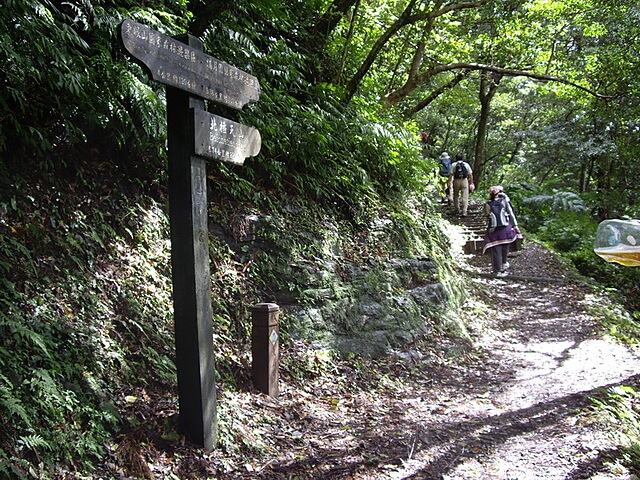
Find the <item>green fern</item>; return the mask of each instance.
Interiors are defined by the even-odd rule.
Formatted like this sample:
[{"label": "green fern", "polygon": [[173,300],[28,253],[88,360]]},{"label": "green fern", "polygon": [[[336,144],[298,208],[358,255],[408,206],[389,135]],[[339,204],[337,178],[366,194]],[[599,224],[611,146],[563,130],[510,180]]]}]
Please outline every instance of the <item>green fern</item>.
[{"label": "green fern", "polygon": [[[3,386],[0,389],[0,409],[3,413],[2,417],[7,421],[13,417],[18,417],[27,426],[31,425],[31,419],[29,415],[19,399],[12,396],[10,390]],[[4,376],[3,379],[8,381]]]},{"label": "green fern", "polygon": [[606,417],[617,427],[613,435],[618,444],[618,450],[614,455],[622,461],[626,466],[637,466],[640,461],[640,417],[638,410],[640,399],[640,394],[636,386],[621,385],[612,387],[603,392],[597,397],[591,399],[599,413]]},{"label": "green fern", "polygon": [[55,447],[46,440],[41,436],[37,434],[28,435],[19,437],[16,443],[20,449],[26,448],[34,451],[43,450],[53,451]]},{"label": "green fern", "polygon": [[552,209],[557,212],[560,211],[578,213],[586,212],[586,208],[584,202],[578,194],[571,192],[558,192],[554,195],[553,200]]},{"label": "green fern", "polygon": [[24,324],[19,322],[10,322],[0,320],[0,328],[5,328],[14,335],[19,338],[20,342],[31,346],[30,350],[33,351],[33,347],[35,347],[39,353],[47,357],[51,358],[49,350],[43,337],[38,333]]},{"label": "green fern", "polygon": [[577,193],[565,191],[563,192],[557,192],[553,194],[542,194],[522,199],[522,203],[532,208],[540,208],[555,212],[568,212],[581,213],[586,211],[586,207],[581,197]]}]

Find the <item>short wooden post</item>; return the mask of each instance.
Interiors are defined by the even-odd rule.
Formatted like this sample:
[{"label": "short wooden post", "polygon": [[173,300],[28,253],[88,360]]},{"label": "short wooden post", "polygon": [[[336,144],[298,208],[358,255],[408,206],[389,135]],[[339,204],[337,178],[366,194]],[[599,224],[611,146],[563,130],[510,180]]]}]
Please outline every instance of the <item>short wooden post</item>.
[{"label": "short wooden post", "polygon": [[279,327],[278,323],[279,305],[272,303],[261,303],[255,305],[251,308],[252,314],[252,375],[254,386],[260,391],[272,397],[277,397],[279,393]]}]

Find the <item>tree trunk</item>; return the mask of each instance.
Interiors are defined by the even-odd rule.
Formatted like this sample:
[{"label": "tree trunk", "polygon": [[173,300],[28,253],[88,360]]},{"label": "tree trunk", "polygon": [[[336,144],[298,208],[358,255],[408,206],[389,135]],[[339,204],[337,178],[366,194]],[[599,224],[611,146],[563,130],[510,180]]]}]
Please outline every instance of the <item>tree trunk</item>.
[{"label": "tree trunk", "polygon": [[340,21],[352,6],[353,6],[360,0],[335,0],[333,2],[318,21],[312,28],[311,31],[315,40],[317,45],[324,47],[327,40]]},{"label": "tree trunk", "polygon": [[608,155],[604,156],[600,155],[595,160],[596,167],[595,170],[597,192],[599,193],[601,198],[605,199],[605,202],[598,207],[598,216],[601,221],[609,217],[612,208],[611,201],[611,182],[613,167],[612,159]]},{"label": "tree trunk", "polygon": [[479,96],[481,107],[478,125],[473,165],[473,177],[477,187],[481,182],[485,162],[484,159],[484,149],[490,115],[491,102],[497,91],[502,75],[498,73],[483,72],[480,81]]}]

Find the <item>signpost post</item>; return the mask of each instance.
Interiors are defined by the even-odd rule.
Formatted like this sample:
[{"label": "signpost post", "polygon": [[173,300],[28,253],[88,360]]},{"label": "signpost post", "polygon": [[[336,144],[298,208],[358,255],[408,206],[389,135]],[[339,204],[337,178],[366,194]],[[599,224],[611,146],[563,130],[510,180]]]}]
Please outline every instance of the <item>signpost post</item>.
[{"label": "signpost post", "polygon": [[166,85],[169,171],[169,196],[176,358],[178,385],[180,425],[188,438],[208,450],[213,449],[217,439],[217,417],[209,259],[206,183],[206,157],[242,165],[245,158],[259,154],[261,139],[257,130],[205,111],[205,99],[238,110],[248,103],[259,99],[259,85],[256,78],[204,53],[200,40],[190,35],[173,38],[130,20],[125,20],[120,27],[120,37],[125,50],[146,69],[153,79]]}]

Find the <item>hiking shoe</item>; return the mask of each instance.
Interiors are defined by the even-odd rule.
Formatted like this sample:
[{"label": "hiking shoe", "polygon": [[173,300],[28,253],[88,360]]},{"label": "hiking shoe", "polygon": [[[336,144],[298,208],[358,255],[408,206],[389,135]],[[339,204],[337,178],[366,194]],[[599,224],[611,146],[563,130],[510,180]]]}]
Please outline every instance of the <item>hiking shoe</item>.
[{"label": "hiking shoe", "polygon": [[504,263],[502,267],[503,267],[503,270],[505,270],[509,268],[510,266],[509,262],[505,262],[507,263]]},{"label": "hiking shoe", "polygon": [[498,272],[496,275],[496,277],[506,277],[508,275],[507,272]]}]

